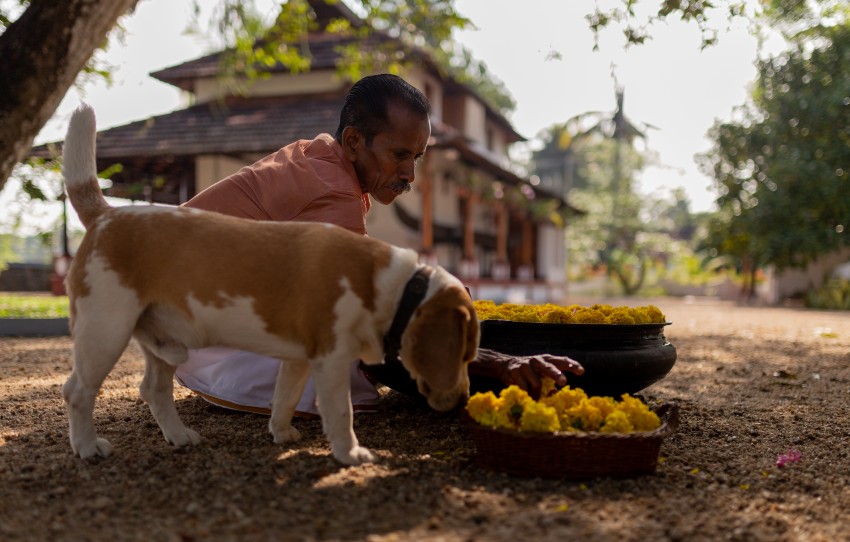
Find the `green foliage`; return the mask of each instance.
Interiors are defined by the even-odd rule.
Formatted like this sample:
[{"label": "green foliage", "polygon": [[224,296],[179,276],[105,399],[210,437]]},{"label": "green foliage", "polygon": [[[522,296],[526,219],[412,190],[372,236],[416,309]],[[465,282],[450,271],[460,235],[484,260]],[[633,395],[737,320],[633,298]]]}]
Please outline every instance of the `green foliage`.
[{"label": "green foliage", "polygon": [[67,296],[31,295],[0,293],[0,318],[67,318],[69,314],[69,302]]},{"label": "green foliage", "polygon": [[810,290],[807,294],[805,301],[806,306],[811,308],[833,310],[850,310],[850,281],[842,279],[829,279],[819,288]]},{"label": "green foliage", "polygon": [[715,146],[702,160],[702,168],[712,175],[720,195],[717,200],[720,213],[710,229],[708,247],[756,266],[772,264],[778,269],[804,267],[819,256],[850,244],[850,236],[845,231],[850,225],[850,98],[850,26],[817,27],[796,37],[792,48],[777,57],[761,61],[752,103],[740,110],[741,120],[716,124],[710,134]]},{"label": "green foliage", "polygon": [[595,49],[598,48],[599,37],[602,32],[611,28],[619,29],[622,33],[625,46],[640,45],[651,39],[651,29],[654,25],[666,23],[670,18],[676,18],[695,25],[700,32],[703,48],[716,44],[723,22],[728,24],[735,20],[745,20],[757,29],[764,25],[784,30],[787,35],[792,35],[802,28],[811,28],[828,24],[840,24],[850,20],[850,5],[844,0],[762,0],[758,2],[743,0],[621,0],[610,7],[597,5],[594,11],[585,17],[595,37]]},{"label": "green foliage", "polygon": [[[503,114],[514,109],[515,103],[503,84],[491,76],[483,63],[476,61],[468,50],[453,41],[453,32],[470,26],[470,21],[455,10],[453,0],[360,0],[346,3],[366,23],[358,26],[345,19],[331,20],[324,30],[349,39],[336,50],[342,55],[337,72],[342,78],[354,81],[371,72],[401,73],[402,68],[418,61],[423,52],[431,56],[445,73],[476,90],[495,109]],[[267,22],[257,9],[253,0],[222,0],[212,19],[212,28],[230,48],[224,58],[224,80],[237,92],[241,91],[242,77],[250,80],[267,77],[271,67],[282,65],[294,73],[309,71],[311,63],[311,55],[307,38],[309,33],[320,29],[314,13],[306,0],[293,0],[280,4],[280,11],[272,22]],[[203,26],[199,20],[200,8],[196,0],[192,31],[200,33]],[[340,0],[326,0],[330,5]]]},{"label": "green foliage", "polygon": [[569,191],[570,202],[587,213],[570,224],[568,248],[570,253],[569,260],[576,265],[604,268],[618,284],[625,295],[632,295],[641,288],[656,258],[667,251],[672,240],[667,233],[659,230],[651,211],[650,199],[642,197],[633,190],[633,179],[644,165],[644,157],[634,148],[610,139],[594,138],[575,150],[574,158],[577,164],[577,184],[583,187]]}]

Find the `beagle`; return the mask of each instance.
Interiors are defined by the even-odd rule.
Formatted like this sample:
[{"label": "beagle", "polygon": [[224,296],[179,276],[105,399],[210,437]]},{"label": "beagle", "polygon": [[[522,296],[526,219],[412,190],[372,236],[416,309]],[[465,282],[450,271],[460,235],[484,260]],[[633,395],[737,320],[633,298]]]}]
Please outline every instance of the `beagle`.
[{"label": "beagle", "polygon": [[[139,392],[169,443],[178,446],[199,443],[200,436],[181,422],[173,400],[174,368],[187,359],[187,350],[216,345],[233,347],[279,358],[282,362],[276,382],[269,428],[275,443],[290,443],[301,437],[290,421],[309,374],[314,375],[322,424],[334,457],[343,464],[358,464],[375,460],[370,451],[360,445],[353,431],[348,367],[355,358],[374,365],[384,362],[387,335],[394,323],[407,283],[422,275],[415,250],[404,249],[327,224],[253,221],[195,209],[149,206],[111,207],[103,196],[96,179],[94,111],[84,103],[72,115],[63,151],[63,170],[68,196],[87,231],[65,279],[71,307],[74,369],[62,390],[69,416],[71,447],[81,458],[110,455],[111,443],[97,435],[93,421],[94,402],[103,381],[133,337],[140,344],[147,364]],[[444,412],[464,403],[470,391],[466,365],[476,356],[480,332],[472,301],[459,280],[438,266],[430,276],[421,301],[403,317],[398,356],[433,409]]]}]

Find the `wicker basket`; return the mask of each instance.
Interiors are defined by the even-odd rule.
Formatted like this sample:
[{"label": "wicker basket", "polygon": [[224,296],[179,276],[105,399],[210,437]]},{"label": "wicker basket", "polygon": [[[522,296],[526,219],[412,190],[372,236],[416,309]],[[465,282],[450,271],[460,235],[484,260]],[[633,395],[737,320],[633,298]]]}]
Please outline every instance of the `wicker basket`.
[{"label": "wicker basket", "polygon": [[464,411],[463,416],[476,447],[474,462],[479,466],[517,476],[579,480],[601,477],[623,478],[654,473],[657,465],[661,442],[677,429],[679,418],[678,404],[666,403],[653,410],[661,417],[662,426],[651,432],[620,434],[592,433],[560,433],[552,434],[530,433],[485,427],[475,422]]}]

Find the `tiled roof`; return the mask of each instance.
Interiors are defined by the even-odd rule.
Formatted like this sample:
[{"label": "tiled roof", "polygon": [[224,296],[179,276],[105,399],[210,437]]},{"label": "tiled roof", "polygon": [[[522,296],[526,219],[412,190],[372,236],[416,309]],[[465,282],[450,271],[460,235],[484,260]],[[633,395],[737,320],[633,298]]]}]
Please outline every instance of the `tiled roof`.
[{"label": "tiled roof", "polygon": [[[174,85],[187,91],[193,91],[193,79],[214,77],[218,76],[222,70],[221,64],[224,52],[217,52],[208,55],[157,71],[150,73],[151,76],[166,83]],[[309,39],[309,55],[311,59],[311,71],[335,69],[340,55],[335,49],[339,46],[353,42],[351,38],[345,39],[335,35],[312,33]],[[288,69],[281,64],[277,64],[265,70],[271,73],[289,73]]]},{"label": "tiled roof", "polygon": [[224,103],[214,102],[199,105],[102,131],[97,134],[97,153],[99,159],[111,158],[195,155],[202,154],[221,154],[266,153],[274,151],[298,139],[310,139],[323,132],[334,133],[338,124],[341,96],[316,97],[231,99]]},{"label": "tiled roof", "polygon": [[[333,94],[286,97],[249,98],[231,98],[224,102],[205,103],[133,123],[104,130],[97,133],[97,159],[102,160],[122,160],[144,158],[191,156],[206,154],[240,155],[273,152],[297,139],[311,139],[321,132],[334,133],[338,124],[340,104],[345,96]],[[463,160],[510,184],[524,184],[524,179],[508,169],[505,164],[472,145],[449,126],[434,120],[431,145],[437,148],[452,148],[458,150]],[[31,155],[37,157],[48,157],[53,143],[33,148]],[[559,196],[537,187],[532,187],[540,196],[562,200]]]}]

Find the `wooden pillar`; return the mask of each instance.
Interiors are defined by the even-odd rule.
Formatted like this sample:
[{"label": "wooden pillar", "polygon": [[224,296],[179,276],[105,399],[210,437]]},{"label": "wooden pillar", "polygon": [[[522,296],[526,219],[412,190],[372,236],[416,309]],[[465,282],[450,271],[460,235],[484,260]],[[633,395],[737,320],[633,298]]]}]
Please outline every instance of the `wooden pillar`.
[{"label": "wooden pillar", "polygon": [[423,177],[420,185],[421,195],[421,241],[421,253],[428,255],[433,252],[433,210],[432,177],[430,155],[426,153],[424,157],[423,172]]},{"label": "wooden pillar", "polygon": [[532,245],[533,241],[531,237],[531,221],[526,218],[522,220],[522,265],[531,265],[532,251]]},{"label": "wooden pillar", "polygon": [[508,261],[507,243],[508,231],[508,215],[507,210],[503,202],[500,201],[495,204],[497,234],[497,262],[503,263]]},{"label": "wooden pillar", "polygon": [[464,233],[463,238],[463,256],[464,260],[471,261],[475,260],[474,220],[474,212],[477,202],[477,196],[474,192],[470,191],[465,201],[465,211],[463,229]]}]

